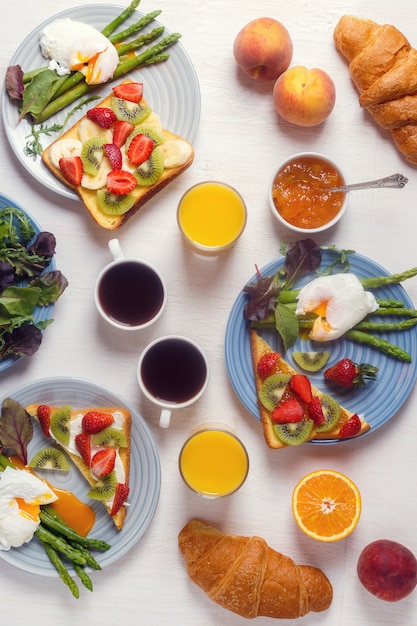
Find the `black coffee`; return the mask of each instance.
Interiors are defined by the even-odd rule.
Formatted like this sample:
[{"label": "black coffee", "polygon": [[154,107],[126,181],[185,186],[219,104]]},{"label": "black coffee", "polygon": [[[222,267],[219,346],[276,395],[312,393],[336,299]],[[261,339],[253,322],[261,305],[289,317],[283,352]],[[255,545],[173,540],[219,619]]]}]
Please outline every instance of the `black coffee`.
[{"label": "black coffee", "polygon": [[177,338],[169,338],[158,343],[149,349],[142,363],[141,373],[144,384],[152,396],[162,401],[177,403],[182,403],[188,401],[200,391],[206,380],[207,372],[205,360],[198,349],[188,342]]},{"label": "black coffee", "polygon": [[126,261],[112,266],[104,275],[99,286],[98,295],[101,306],[107,315],[115,321],[126,326],[134,326],[146,323],[156,315],[162,306],[164,297],[164,289],[158,276],[152,269],[146,265],[135,262]]}]

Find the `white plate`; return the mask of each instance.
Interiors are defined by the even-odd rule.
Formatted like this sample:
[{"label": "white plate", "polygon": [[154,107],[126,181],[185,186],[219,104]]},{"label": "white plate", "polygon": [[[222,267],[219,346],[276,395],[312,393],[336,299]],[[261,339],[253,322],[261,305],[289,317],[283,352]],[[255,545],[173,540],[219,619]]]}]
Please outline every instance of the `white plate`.
[{"label": "white plate", "polygon": [[[127,77],[144,83],[144,95],[152,108],[160,117],[164,127],[192,142],[196,134],[200,118],[201,100],[198,78],[189,57],[179,41],[167,50],[170,56],[166,62],[131,71]],[[68,18],[86,23],[101,30],[123,11],[124,7],[112,5],[86,5],[69,9],[53,16],[42,23],[22,42],[10,61],[9,66],[20,65],[24,72],[48,65],[46,59],[41,56],[38,40],[39,33],[46,25],[57,19]],[[77,194],[63,185],[43,166],[40,156],[34,158],[27,155],[25,149],[32,126],[25,120],[18,124],[18,106],[10,101],[4,86],[2,102],[2,114],[6,135],[15,154],[26,170],[47,188],[67,198],[78,199]],[[77,104],[76,102],[45,122],[46,126],[64,123],[66,115]],[[65,128],[66,131],[85,113],[88,107],[83,107],[81,111],[76,111]],[[41,135],[41,141],[44,149],[59,136],[54,132],[51,136]],[[110,86],[108,84],[97,88],[92,93],[103,98],[109,93]],[[144,13],[136,12],[126,21],[120,30],[137,21]],[[161,23],[154,19],[142,32],[150,31]],[[163,37],[171,33],[166,28]]]},{"label": "white plate", "polygon": [[[13,200],[4,195],[0,194],[0,209],[3,209],[7,207],[13,207],[18,209],[24,213],[35,231],[35,236],[44,230],[37,221],[26,211]],[[54,306],[54,303],[46,307],[36,307],[33,314],[35,322],[45,321],[51,318]],[[4,371],[24,357],[13,355],[0,360],[0,372]],[[54,271],[57,267],[53,256],[50,262],[44,271]],[[19,283],[19,286],[25,286],[29,280],[25,280]]]},{"label": "white plate", "polygon": [[[0,400],[0,408],[6,397],[10,397],[24,406],[42,403],[57,405],[71,404],[75,408],[98,406],[120,406],[129,410],[132,417],[130,483],[129,505],[123,530],[118,531],[103,505],[87,498],[88,484],[77,469],[72,465],[70,472],[43,472],[53,485],[71,491],[81,500],[88,503],[96,512],[96,522],[89,535],[102,539],[110,544],[111,548],[105,552],[94,551],[94,555],[103,569],[124,556],[138,541],[143,535],[151,522],[159,500],[161,476],[159,456],[150,429],[140,415],[121,398],[110,390],[95,383],[74,378],[64,378],[58,377],[34,381],[4,395]],[[31,573],[46,576],[57,576],[57,572],[35,537],[31,542],[19,548],[13,548],[9,551],[0,551],[0,558],[12,565]],[[33,437],[28,449],[29,458],[38,450],[47,445],[47,439],[43,436],[40,428],[35,424]]]}]

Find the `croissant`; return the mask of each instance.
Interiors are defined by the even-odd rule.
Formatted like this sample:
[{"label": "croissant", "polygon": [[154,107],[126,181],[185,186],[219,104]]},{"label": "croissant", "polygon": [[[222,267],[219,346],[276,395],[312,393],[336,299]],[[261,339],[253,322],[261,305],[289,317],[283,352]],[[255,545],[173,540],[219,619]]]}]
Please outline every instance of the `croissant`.
[{"label": "croissant", "polygon": [[407,39],[396,27],[386,24],[380,25],[371,20],[345,15],[339,21],[334,30],[334,41],[337,48],[349,62],[350,75],[359,93],[359,104],[368,111],[378,125],[389,132],[398,150],[412,163],[417,163],[417,50],[412,47]]},{"label": "croissant", "polygon": [[265,540],[258,536],[246,537],[227,534],[199,520],[192,520],[178,533],[179,548],[186,563],[188,574],[192,581],[204,590],[208,597],[221,606],[245,618],[254,618],[260,616],[289,619],[301,617],[310,611],[320,612],[326,610],[332,602],[333,592],[330,582],[321,570],[313,567],[296,565],[292,559],[277,552],[268,546]]}]

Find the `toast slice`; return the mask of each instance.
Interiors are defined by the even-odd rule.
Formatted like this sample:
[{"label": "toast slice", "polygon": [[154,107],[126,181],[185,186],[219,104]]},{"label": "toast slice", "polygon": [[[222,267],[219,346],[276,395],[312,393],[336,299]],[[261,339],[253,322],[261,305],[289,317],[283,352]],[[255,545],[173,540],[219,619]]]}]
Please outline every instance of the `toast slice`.
[{"label": "toast slice", "polygon": [[[34,404],[26,407],[26,411],[41,424],[44,434],[48,433],[60,447],[64,450],[91,487],[94,488],[101,479],[93,473],[91,465],[86,462],[86,454],[82,457],[75,440],[76,436],[82,433],[86,436],[90,449],[89,459],[92,459],[96,453],[104,449],[112,448],[116,449],[116,457],[112,474],[112,489],[105,499],[101,500],[117,529],[122,530],[126,515],[126,501],[129,484],[130,470],[131,430],[131,416],[128,410],[118,407],[93,407],[75,410],[69,406],[61,407]],[[92,414],[106,415],[106,421],[101,423],[102,428],[98,429],[99,425],[93,429],[97,434],[90,433],[91,427],[87,432],[83,426],[82,419],[89,413],[90,423]],[[64,443],[56,435],[57,430],[54,426],[54,416],[59,413],[63,415],[61,423],[64,429],[69,431],[69,440]],[[119,509],[113,514],[113,504],[118,498],[118,485],[122,485],[126,497]],[[118,430],[122,435],[122,445],[118,445],[109,429]],[[108,439],[104,444],[97,443],[97,436]],[[38,407],[48,407],[48,416],[45,420],[45,412]],[[96,419],[92,418],[96,423]]]},{"label": "toast slice", "polygon": [[[252,361],[258,406],[265,439],[268,447],[277,449],[289,446],[281,440],[280,440],[274,427],[274,422],[272,418],[272,414],[262,403],[259,396],[260,390],[264,382],[258,371],[258,365],[262,357],[266,354],[275,353],[271,346],[254,330],[250,330],[250,340],[252,357]],[[337,440],[342,427],[354,413],[337,403],[340,408],[340,415],[339,420],[335,426],[330,430],[326,432],[319,432],[314,425],[306,441],[317,439]],[[279,373],[293,375],[299,373],[292,367],[280,356],[280,355],[274,367],[274,373]],[[358,436],[370,429],[370,425],[364,420],[363,416],[359,416],[361,423],[361,427],[356,436]],[[317,397],[321,400],[325,394],[313,385],[311,385],[312,393],[313,397]],[[284,393],[280,401],[282,403],[285,399],[295,396],[287,386]],[[303,419],[309,419],[307,407],[304,407],[304,414]]]},{"label": "toast slice", "polygon": [[[112,91],[98,104],[93,107],[111,109],[118,119],[108,128],[103,128],[90,119],[88,112],[69,129],[47,147],[42,154],[42,162],[60,182],[75,191],[96,223],[105,229],[114,230],[119,228],[139,210],[148,201],[190,167],[194,159],[194,149],[190,142],[167,129],[163,128],[158,114],[152,110],[144,96],[138,104],[116,97]],[[120,147],[123,155],[122,167],[112,166],[106,153],[102,146],[96,154],[100,163],[98,172],[92,175],[85,171],[85,162],[81,184],[76,184],[65,176],[59,165],[60,156],[81,156],[82,144],[96,136],[108,143],[113,143],[114,131],[117,121],[126,121],[129,116],[134,127],[132,133],[153,128],[157,131],[158,139],[154,143],[155,152],[141,165],[133,165],[127,157],[128,137]],[[123,170],[135,175],[138,168],[148,170],[157,158],[158,164],[158,177],[152,182],[153,178],[136,177],[138,181],[135,187],[128,194],[120,193],[116,209],[112,198],[112,205],[104,210],[98,200],[98,190],[107,190],[107,174],[113,169]],[[137,106],[147,113],[145,118],[131,116],[129,112]],[[133,81],[123,81],[123,85]],[[127,110],[127,114],[120,111]],[[139,124],[134,122],[140,119]]]}]

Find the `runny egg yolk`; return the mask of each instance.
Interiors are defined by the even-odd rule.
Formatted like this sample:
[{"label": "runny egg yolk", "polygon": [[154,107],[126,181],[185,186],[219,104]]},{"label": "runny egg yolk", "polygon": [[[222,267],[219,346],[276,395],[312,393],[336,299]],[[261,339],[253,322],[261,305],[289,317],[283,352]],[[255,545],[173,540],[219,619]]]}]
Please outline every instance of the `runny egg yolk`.
[{"label": "runny egg yolk", "polygon": [[22,498],[16,497],[15,500],[17,503],[21,514],[34,521],[38,521],[40,510],[40,505],[36,504],[31,504],[27,502]]},{"label": "runny egg yolk", "polygon": [[[56,487],[45,481],[50,488],[56,495],[58,499],[50,504],[64,521],[82,536],[87,536],[94,525],[95,521],[95,511],[88,505],[79,500],[72,492]],[[39,516],[40,505],[30,505],[20,498],[16,498],[20,510],[35,519]],[[24,469],[33,473],[32,469],[24,465],[18,457],[11,457],[11,460],[17,469]],[[37,507],[37,513],[34,511]]]}]

